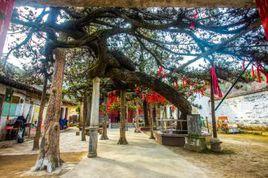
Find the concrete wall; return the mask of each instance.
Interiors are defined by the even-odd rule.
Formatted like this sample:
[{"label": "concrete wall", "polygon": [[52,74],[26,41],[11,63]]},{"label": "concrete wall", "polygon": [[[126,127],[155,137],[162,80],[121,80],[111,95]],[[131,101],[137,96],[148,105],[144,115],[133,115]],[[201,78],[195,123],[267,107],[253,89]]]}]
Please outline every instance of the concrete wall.
[{"label": "concrete wall", "polygon": [[268,125],[268,91],[263,91],[265,92],[261,92],[243,96],[232,98],[227,99],[220,107],[216,112],[217,116],[228,116],[231,120],[231,121],[244,124],[261,124]]},{"label": "concrete wall", "polygon": [[[216,112],[216,116],[228,116],[229,120],[232,122],[244,124],[255,124],[268,125],[268,91],[263,91],[265,92],[261,92],[242,96],[231,98],[226,99],[222,104],[218,110]],[[202,109],[198,109],[198,111],[203,117],[207,117],[211,120],[210,110],[210,106],[209,97],[203,96],[197,96],[197,97],[194,102],[194,103],[198,104],[202,106]],[[220,101],[216,101],[216,106],[219,102]]]}]

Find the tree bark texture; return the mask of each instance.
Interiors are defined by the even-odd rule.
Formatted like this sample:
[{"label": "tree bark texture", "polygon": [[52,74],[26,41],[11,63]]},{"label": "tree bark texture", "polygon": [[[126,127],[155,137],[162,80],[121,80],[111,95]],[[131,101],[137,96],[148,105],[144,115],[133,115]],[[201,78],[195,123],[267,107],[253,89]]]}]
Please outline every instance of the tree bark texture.
[{"label": "tree bark texture", "polygon": [[[125,69],[121,69],[113,68],[106,72],[106,75],[115,80],[119,80],[123,81],[130,86],[132,86],[134,82],[137,85],[143,86],[151,89],[158,93],[164,97],[171,103],[177,107],[181,112],[181,119],[186,121],[187,119],[187,114],[191,114],[192,107],[191,106],[190,102],[186,99],[182,93],[180,93],[173,88],[167,84],[156,78],[141,72],[131,71]],[[183,122],[183,129],[187,130],[187,122]]]},{"label": "tree bark texture", "polygon": [[47,76],[44,75],[43,88],[41,97],[41,101],[40,106],[38,118],[36,130],[36,132],[33,143],[33,150],[38,150],[39,148],[39,141],[41,134],[41,127],[43,119],[43,114],[46,102],[46,98],[47,86],[48,79]]},{"label": "tree bark texture", "polygon": [[118,143],[118,144],[123,145],[129,144],[128,143],[126,139],[126,92],[125,90],[121,90],[120,93],[120,137]]},{"label": "tree bark texture", "polygon": [[100,140],[108,140],[109,138],[108,139],[107,128],[108,119],[108,115],[106,112],[105,117],[102,124],[102,130],[103,128],[102,134]]},{"label": "tree bark texture", "polygon": [[144,119],[145,127],[149,127],[148,111],[148,104],[146,100],[143,101],[143,105]]},{"label": "tree bark texture", "polygon": [[149,88],[153,90],[163,96],[171,103],[177,107],[178,107],[181,112],[183,113],[190,114],[192,109],[191,106],[190,102],[185,98],[183,94],[178,92],[173,88],[160,80],[154,77],[148,75],[144,73],[140,72],[125,70],[114,68],[108,71],[107,71],[106,75],[113,79],[115,79],[123,81],[131,86],[134,83],[138,85],[144,86]]},{"label": "tree bark texture", "polygon": [[211,93],[210,97],[211,105],[211,110],[212,124],[213,138],[217,138],[217,126],[216,122],[215,109],[215,101],[214,96],[213,85],[212,78],[210,84],[211,88],[210,89]]},{"label": "tree bark texture", "polygon": [[90,126],[91,111],[91,97],[92,99],[91,94],[87,96],[87,109],[86,122],[86,126]]},{"label": "tree bark texture", "polygon": [[54,171],[57,167],[61,166],[60,152],[59,145],[59,138],[60,130],[59,123],[60,113],[62,98],[62,85],[64,72],[65,56],[63,49],[54,49],[55,57],[54,74],[51,87],[51,92],[48,106],[47,113],[44,124],[44,133],[41,139],[40,150],[35,166],[35,170],[41,170],[45,169],[49,172]]},{"label": "tree bark texture", "polygon": [[86,129],[85,131],[87,117],[88,113],[87,112],[88,103],[87,100],[87,96],[84,96],[83,103],[83,115],[82,120],[83,118],[82,122],[82,126],[81,137],[81,141],[86,141]]},{"label": "tree bark texture", "polygon": [[150,132],[150,137],[148,138],[152,139],[155,139],[153,132],[153,109],[152,105],[149,104],[149,118]]}]

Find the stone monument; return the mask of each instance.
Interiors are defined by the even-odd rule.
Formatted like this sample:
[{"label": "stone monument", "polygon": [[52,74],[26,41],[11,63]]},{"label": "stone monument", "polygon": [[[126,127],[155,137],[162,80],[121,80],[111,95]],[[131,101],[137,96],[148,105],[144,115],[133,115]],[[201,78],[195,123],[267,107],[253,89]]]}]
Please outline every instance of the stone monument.
[{"label": "stone monument", "polygon": [[207,149],[207,145],[208,141],[207,140],[207,136],[203,136],[202,133],[202,124],[201,119],[199,114],[190,114],[192,115],[187,115],[187,120],[188,134],[185,138],[185,145],[184,147],[189,150],[200,152],[201,152]]}]

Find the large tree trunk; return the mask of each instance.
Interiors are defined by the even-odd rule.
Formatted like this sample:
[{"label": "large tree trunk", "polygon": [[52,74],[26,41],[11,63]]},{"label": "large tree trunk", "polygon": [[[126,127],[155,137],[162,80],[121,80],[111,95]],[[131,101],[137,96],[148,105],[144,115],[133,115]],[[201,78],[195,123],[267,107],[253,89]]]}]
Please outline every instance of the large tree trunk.
[{"label": "large tree trunk", "polygon": [[[181,112],[181,119],[185,120],[186,122],[187,118],[187,114],[191,114],[191,110],[192,110],[190,102],[185,98],[183,94],[176,91],[175,89],[158,79],[141,72],[131,71],[125,69],[121,69],[113,68],[114,69],[110,69],[106,72],[106,76],[111,78],[114,79],[123,81],[131,87],[134,83],[137,85],[139,85],[147,87],[153,90],[158,93],[164,97],[171,103],[177,107]],[[187,130],[187,123],[183,121],[183,129]]]},{"label": "large tree trunk", "polygon": [[148,104],[146,100],[144,100],[143,103],[143,107],[144,117],[145,127],[149,127],[148,111]]},{"label": "large tree trunk", "polygon": [[[187,133],[188,128],[187,127],[187,121],[186,123],[187,119],[187,114],[185,113],[181,113],[179,114],[178,115],[178,121],[176,127],[177,130],[182,130],[182,133]],[[179,116],[180,114],[180,118]]]},{"label": "large tree trunk", "polygon": [[88,115],[87,110],[88,104],[87,100],[87,96],[85,96],[83,100],[83,115],[82,120],[83,118],[82,122],[82,126],[81,137],[81,141],[86,141],[86,133],[85,129],[87,118],[87,113]]},{"label": "large tree trunk", "polygon": [[59,143],[60,128],[59,123],[62,95],[62,85],[64,72],[65,56],[64,52],[60,49],[56,49],[54,52],[56,57],[55,59],[54,74],[51,87],[51,92],[46,116],[44,126],[44,133],[41,139],[40,150],[35,166],[35,170],[41,170],[45,169],[49,172],[54,171],[57,167],[61,166]]},{"label": "large tree trunk", "polygon": [[100,140],[108,140],[109,138],[108,139],[107,128],[108,119],[108,115],[106,112],[104,120],[102,124],[102,130],[103,128],[102,134]]},{"label": "large tree trunk", "polygon": [[41,134],[41,126],[43,119],[43,114],[46,102],[47,83],[48,79],[46,75],[44,75],[43,88],[42,93],[40,106],[38,118],[36,130],[36,132],[33,143],[33,150],[38,150],[39,148],[39,141]]},{"label": "large tree trunk", "polygon": [[211,107],[211,112],[212,122],[212,126],[213,138],[217,138],[217,126],[216,122],[215,107],[215,101],[214,96],[213,85],[212,78],[211,76],[210,86],[210,90],[211,94],[210,92]]},{"label": "large tree trunk", "polygon": [[153,121],[153,109],[152,105],[149,104],[149,118],[150,132],[150,137],[148,138],[153,139],[155,139],[153,132],[153,124],[154,126]]},{"label": "large tree trunk", "polygon": [[107,133],[107,125],[109,118],[108,119],[107,106],[107,100],[105,99],[104,101],[105,105],[105,109],[104,114],[105,114],[102,125],[102,130],[103,128],[102,134],[100,138],[100,140],[108,140],[109,139]]},{"label": "large tree trunk", "polygon": [[137,133],[141,133],[140,127],[139,124],[139,110],[137,106],[136,111],[136,112],[134,120],[134,124],[135,128],[134,132]]},{"label": "large tree trunk", "polygon": [[87,111],[86,122],[86,126],[89,127],[90,125],[91,111],[91,95],[90,93],[87,97]]},{"label": "large tree trunk", "polygon": [[133,86],[133,83],[137,85],[141,85],[150,88],[164,97],[171,103],[178,107],[181,112],[183,113],[190,114],[192,109],[191,106],[190,102],[185,98],[183,94],[178,92],[173,88],[167,84],[156,78],[148,75],[144,73],[140,72],[131,71],[122,69],[118,69],[114,68],[115,69],[108,70],[106,74],[106,76],[111,78],[114,79],[123,81],[130,86]]},{"label": "large tree trunk", "polygon": [[124,145],[128,144],[128,143],[126,139],[126,92],[125,90],[121,90],[120,93],[120,137],[118,143],[119,144]]}]

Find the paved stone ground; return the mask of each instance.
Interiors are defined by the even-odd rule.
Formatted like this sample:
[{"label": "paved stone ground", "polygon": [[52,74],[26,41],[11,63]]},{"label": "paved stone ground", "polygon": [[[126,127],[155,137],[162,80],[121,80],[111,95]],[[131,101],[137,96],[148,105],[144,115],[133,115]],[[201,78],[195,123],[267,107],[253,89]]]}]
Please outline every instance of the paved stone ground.
[{"label": "paved stone ground", "polygon": [[130,178],[169,178],[173,177],[186,178],[195,178],[193,177],[203,178],[207,177],[206,170],[202,170],[184,159],[183,157],[176,154],[163,146],[158,144],[153,140],[148,139],[148,136],[141,133],[134,133],[132,129],[127,132],[127,139],[130,145],[117,145],[119,129],[109,130],[108,136],[111,140],[99,141],[98,148],[98,158],[85,158],[69,172],[61,176],[63,178],[88,178],[119,178],[123,177]]},{"label": "paved stone ground", "polygon": [[[63,131],[61,131],[60,138],[60,151],[63,152],[78,152],[87,151],[88,146],[88,142],[82,142],[81,139],[81,134],[80,136],[76,136],[74,132],[79,130],[76,128],[68,128],[67,130]],[[0,155],[19,155],[36,154],[39,152],[37,151],[32,151],[33,141],[34,140],[27,140],[23,143],[19,144],[12,144],[12,146],[5,148],[1,148],[0,151]]]}]

